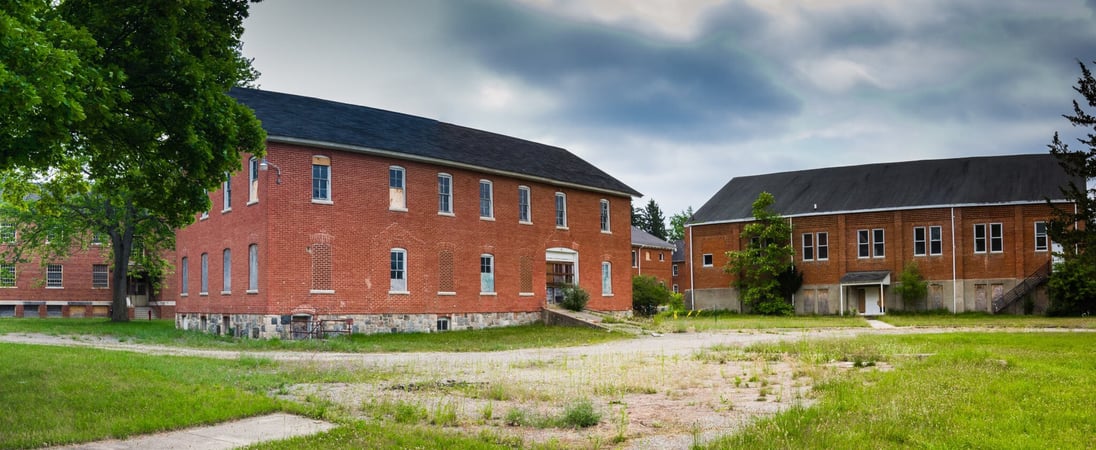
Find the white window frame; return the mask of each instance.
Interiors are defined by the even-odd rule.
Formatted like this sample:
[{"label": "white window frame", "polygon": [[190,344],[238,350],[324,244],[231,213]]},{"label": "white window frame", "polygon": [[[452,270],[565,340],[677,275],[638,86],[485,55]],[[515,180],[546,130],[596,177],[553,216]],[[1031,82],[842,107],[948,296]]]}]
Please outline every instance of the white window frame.
[{"label": "white window frame", "polygon": [[46,289],[63,289],[63,264],[47,264],[46,285]]},{"label": "white window frame", "polygon": [[989,249],[990,253],[1004,253],[1003,230],[1003,223],[989,223]]},{"label": "white window frame", "polygon": [[885,229],[881,228],[874,228],[872,231],[872,258],[885,258]]},{"label": "white window frame", "polygon": [[568,229],[566,193],[561,192],[555,192],[556,219],[556,228],[561,229]]},{"label": "white window frame", "polygon": [[638,250],[633,249],[631,252],[631,267],[634,268],[638,268],[638,263],[639,259]]},{"label": "white window frame", "polygon": [[815,255],[816,261],[828,261],[828,232],[817,232],[815,238],[816,253]]},{"label": "white window frame", "polygon": [[802,261],[815,261],[815,254],[814,233],[802,233],[801,237]]},{"label": "white window frame", "polygon": [[200,290],[199,295],[208,295],[209,280],[208,277],[208,253],[201,253],[201,269]]},{"label": "white window frame", "polygon": [[[332,173],[330,159],[329,157],[320,155],[312,155],[312,182],[311,186],[312,192],[312,203],[329,204],[333,203],[332,188]],[[322,171],[323,178],[318,180],[317,173],[317,167],[325,167]],[[323,181],[319,186],[316,181]]]},{"label": "white window frame", "polygon": [[713,254],[709,253],[708,253],[702,255],[702,267],[713,267],[714,265],[714,259]]},{"label": "white window frame", "polygon": [[257,157],[253,156],[250,157],[248,162],[249,174],[249,199],[247,205],[258,203],[259,169],[259,161]]},{"label": "white window frame", "polygon": [[942,236],[943,236],[942,230],[943,230],[942,226],[937,225],[935,226],[929,226],[928,234],[928,250],[930,256],[939,256],[943,254]]},{"label": "white window frame", "polygon": [[679,293],[679,285],[677,284],[673,284],[672,287],[672,292],[675,293]]},{"label": "white window frame", "polygon": [[181,257],[180,270],[180,296],[188,296],[188,292],[189,288],[188,281],[189,272],[188,267],[188,257]]},{"label": "white window frame", "polygon": [[497,295],[495,284],[495,265],[494,256],[491,254],[481,254],[479,259],[480,271],[480,295]]},{"label": "white window frame", "polygon": [[604,260],[601,267],[602,273],[602,297],[609,297],[613,296],[612,281],[612,263]]},{"label": "white window frame", "polygon": [[[1043,221],[1037,221],[1033,223],[1034,237],[1034,252],[1045,252],[1049,250],[1050,244],[1048,233],[1047,222]],[[1042,226],[1042,230],[1040,233],[1040,226]]]},{"label": "white window frame", "polygon": [[0,288],[17,288],[17,273],[16,265],[13,263],[0,263]]},{"label": "white window frame", "polygon": [[225,172],[226,179],[222,182],[223,200],[223,206],[222,213],[228,212],[232,210],[232,195],[231,180],[232,176],[231,173]]},{"label": "white window frame", "polygon": [[407,282],[408,280],[408,261],[406,249],[400,248],[392,248],[390,251],[389,272],[390,270],[390,285],[389,294],[409,294]]},{"label": "white window frame", "polygon": [[609,200],[605,199],[600,199],[600,218],[599,223],[601,228],[601,232],[609,234],[611,233],[611,228],[610,205]]},{"label": "white window frame", "polygon": [[[92,289],[108,289],[110,280],[109,273],[109,269],[108,265],[104,264],[93,264],[92,271]],[[96,276],[101,274],[103,281],[102,285],[96,285]]]},{"label": "white window frame", "polygon": [[871,257],[871,231],[868,229],[857,229],[857,237],[858,259],[866,259]]},{"label": "white window frame", "polygon": [[407,212],[407,206],[406,169],[400,166],[390,166],[388,171],[389,187],[389,210]]},{"label": "white window frame", "polygon": [[248,294],[258,293],[258,244],[249,244],[248,251],[248,269],[249,267],[248,276],[248,287],[246,291]]},{"label": "white window frame", "polygon": [[519,224],[532,224],[531,215],[531,189],[527,186],[522,185],[518,187]]},{"label": "white window frame", "polygon": [[[975,254],[983,254],[987,253],[988,247],[988,230],[985,223],[973,224],[973,249]],[[979,232],[981,232],[981,237],[979,237]]]},{"label": "white window frame", "polygon": [[451,174],[445,173],[439,173],[437,177],[438,187],[438,214],[452,216],[454,215],[453,203],[453,178]]},{"label": "white window frame", "polygon": [[658,258],[659,262],[664,262],[664,252],[660,252]]},{"label": "white window frame", "polygon": [[[928,248],[928,236],[926,227],[922,226],[915,226],[913,229],[913,256],[927,256],[929,251]],[[918,244],[921,245],[920,253],[918,250]],[[918,237],[918,233],[920,233],[920,240]]]},{"label": "white window frame", "polygon": [[223,255],[223,265],[222,269],[223,275],[222,294],[229,294],[231,291],[231,249],[225,248],[222,253]]},{"label": "white window frame", "polygon": [[679,276],[679,265],[677,264],[673,264],[672,267],[672,276],[676,277]]},{"label": "white window frame", "polygon": [[493,182],[482,178],[479,182],[479,211],[480,219],[485,220],[494,220],[493,209]]}]

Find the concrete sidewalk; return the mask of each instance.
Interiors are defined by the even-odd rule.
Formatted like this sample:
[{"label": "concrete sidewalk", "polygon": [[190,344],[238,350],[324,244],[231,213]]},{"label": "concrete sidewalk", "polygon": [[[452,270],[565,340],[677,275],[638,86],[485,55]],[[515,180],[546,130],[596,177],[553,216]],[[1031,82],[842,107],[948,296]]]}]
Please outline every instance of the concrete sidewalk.
[{"label": "concrete sidewalk", "polygon": [[193,449],[200,450],[231,449],[265,441],[276,440],[322,432],[336,426],[327,422],[289,414],[277,413],[269,415],[254,417],[215,425],[135,437],[124,440],[110,440],[78,444],[52,448],[63,449],[113,450],[132,449]]}]

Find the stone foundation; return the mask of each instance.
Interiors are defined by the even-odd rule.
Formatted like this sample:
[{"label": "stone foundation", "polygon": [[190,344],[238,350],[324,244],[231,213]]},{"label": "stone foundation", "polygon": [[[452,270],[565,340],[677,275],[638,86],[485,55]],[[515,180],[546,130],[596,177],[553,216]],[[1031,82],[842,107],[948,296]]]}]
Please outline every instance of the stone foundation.
[{"label": "stone foundation", "polygon": [[[175,316],[176,328],[201,332],[259,339],[279,338],[284,339],[300,339],[325,335],[418,332],[438,332],[440,326],[447,325],[448,330],[467,330],[530,324],[540,322],[542,317],[540,311],[530,312],[436,314],[313,315],[264,315],[242,314],[178,313]],[[444,325],[440,319],[446,319]]]}]

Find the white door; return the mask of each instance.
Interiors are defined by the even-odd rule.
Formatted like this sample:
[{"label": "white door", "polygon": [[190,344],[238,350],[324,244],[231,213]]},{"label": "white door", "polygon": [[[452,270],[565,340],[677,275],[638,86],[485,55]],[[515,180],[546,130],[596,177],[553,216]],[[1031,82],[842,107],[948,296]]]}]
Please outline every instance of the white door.
[{"label": "white door", "polygon": [[868,315],[879,315],[883,313],[880,306],[879,289],[877,288],[865,288],[863,290],[865,301],[863,314]]}]

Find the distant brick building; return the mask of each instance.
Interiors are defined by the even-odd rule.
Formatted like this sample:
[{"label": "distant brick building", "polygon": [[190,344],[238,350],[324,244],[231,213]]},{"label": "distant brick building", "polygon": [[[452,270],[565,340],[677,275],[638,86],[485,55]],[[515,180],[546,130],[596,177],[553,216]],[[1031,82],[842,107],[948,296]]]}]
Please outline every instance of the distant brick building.
[{"label": "distant brick building", "polygon": [[1045,230],[1053,211],[1047,200],[1069,207],[1059,188],[1071,180],[1051,154],[1041,154],[903,162],[809,170],[734,178],[697,211],[686,232],[688,278],[692,284],[685,303],[697,309],[742,309],[731,275],[725,272],[726,252],[743,248],[742,227],[752,220],[751,204],[765,190],[777,199],[773,209],[791,222],[796,267],[803,272],[804,284],[794,298],[797,314],[882,314],[892,307],[911,309],[894,292],[892,286],[907,263],[916,262],[929,285],[929,295],[922,307],[955,311],[997,311],[1007,307],[1018,308],[1020,298],[1030,294],[1040,298],[1039,305],[1045,305],[1045,292],[1036,289],[1049,272],[1053,245]]},{"label": "distant brick building", "polygon": [[589,309],[626,313],[632,309],[629,262],[631,197],[639,193],[563,149],[399,113],[267,91],[234,88],[232,95],[255,111],[268,134],[266,160],[245,157],[245,166],[212,195],[213,207],[194,224],[177,232],[176,269],[177,327],[257,337],[299,337],[324,328],[357,332],[434,331],[529,323],[538,320],[546,303],[558,300],[563,285],[576,283],[590,293]]},{"label": "distant brick building", "polygon": [[631,258],[632,276],[642,275],[654,277],[669,289],[672,281],[671,270],[671,257],[674,249],[674,245],[655,236],[637,227],[631,226],[631,243],[632,249]]}]

